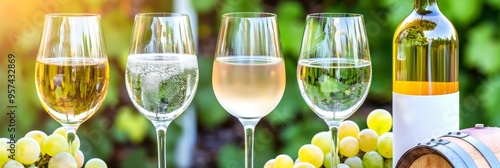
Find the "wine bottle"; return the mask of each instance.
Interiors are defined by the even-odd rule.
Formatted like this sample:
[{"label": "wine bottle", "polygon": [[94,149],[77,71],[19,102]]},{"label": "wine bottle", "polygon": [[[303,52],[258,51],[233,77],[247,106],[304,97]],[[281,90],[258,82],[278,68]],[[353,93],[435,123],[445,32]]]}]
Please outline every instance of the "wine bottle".
[{"label": "wine bottle", "polygon": [[395,32],[393,42],[393,112],[394,122],[393,126],[394,138],[394,166],[404,152],[419,143],[424,142],[449,132],[459,130],[459,105],[458,72],[458,39],[456,31],[452,24],[439,10],[437,0],[414,0],[414,10],[400,23]]}]

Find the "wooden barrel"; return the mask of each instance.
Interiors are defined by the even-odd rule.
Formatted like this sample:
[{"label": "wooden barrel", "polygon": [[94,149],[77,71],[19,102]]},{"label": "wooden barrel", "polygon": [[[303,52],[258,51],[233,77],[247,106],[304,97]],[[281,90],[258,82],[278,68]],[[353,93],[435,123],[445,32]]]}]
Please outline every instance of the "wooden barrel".
[{"label": "wooden barrel", "polygon": [[476,127],[462,130],[458,132],[451,132],[440,137],[432,140],[424,144],[420,144],[405,152],[396,165],[397,168],[448,168],[454,167],[459,168],[486,168],[490,167],[495,168],[500,168],[500,128],[492,127],[484,127],[481,125],[476,125]]}]

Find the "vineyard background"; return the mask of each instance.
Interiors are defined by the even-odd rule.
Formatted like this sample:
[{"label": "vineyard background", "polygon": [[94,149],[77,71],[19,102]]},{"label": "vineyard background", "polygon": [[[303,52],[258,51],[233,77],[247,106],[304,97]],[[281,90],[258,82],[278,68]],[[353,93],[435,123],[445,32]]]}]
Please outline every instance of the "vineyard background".
[{"label": "vineyard background", "polygon": [[[391,77],[392,43],[393,33],[397,25],[412,9],[413,1],[409,0],[210,0],[190,0],[195,13],[191,17],[196,18],[198,42],[198,57],[200,72],[200,79],[198,90],[189,110],[173,122],[168,131],[168,162],[170,167],[243,167],[243,131],[240,123],[220,106],[215,98],[211,84],[211,70],[221,15],[228,12],[245,11],[261,11],[277,13],[283,51],[287,73],[287,82],[285,94],[278,107],[258,124],[255,137],[256,167],[261,167],[269,159],[281,153],[285,153],[296,159],[298,147],[309,142],[314,133],[327,130],[326,125],[305,104],[300,95],[296,79],[296,67],[306,14],[320,12],[345,12],[360,13],[364,15],[370,46],[373,69],[373,80],[368,98],[361,108],[350,118],[364,128],[367,112],[377,108],[383,108],[391,111]],[[34,66],[44,20],[44,14],[59,12],[85,12],[101,14],[111,71],[111,80],[108,94],[104,103],[96,115],[81,126],[78,131],[82,144],[81,148],[86,158],[99,157],[103,159],[112,167],[156,167],[156,137],[154,127],[131,104],[125,88],[124,75],[134,16],[138,13],[151,12],[172,12],[176,3],[184,1],[126,0],[87,0],[81,1],[59,0],[29,0],[25,1],[3,0],[0,4],[0,73],[0,80],[6,80],[7,54],[14,53],[17,59],[16,79],[17,89],[17,108],[16,136],[21,137],[30,130],[35,129],[50,133],[60,126],[42,108],[36,94],[34,79]],[[500,126],[499,102],[500,96],[500,0],[439,0],[440,9],[454,24],[459,35],[460,45],[460,108],[461,128],[471,127],[476,123],[483,123],[488,126]],[[6,108],[7,100],[6,92],[8,84],[4,81],[0,86],[1,93],[0,100],[0,137],[8,137],[7,127],[8,119]]]}]

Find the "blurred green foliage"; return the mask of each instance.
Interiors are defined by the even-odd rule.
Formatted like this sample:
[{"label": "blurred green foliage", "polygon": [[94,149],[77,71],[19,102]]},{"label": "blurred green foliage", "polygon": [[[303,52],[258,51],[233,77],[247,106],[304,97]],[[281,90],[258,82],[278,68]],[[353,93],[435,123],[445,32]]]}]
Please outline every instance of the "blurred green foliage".
[{"label": "blurred green foliage", "polygon": [[[221,15],[228,12],[255,11],[273,12],[277,14],[283,52],[285,59],[287,78],[287,84],[283,98],[277,108],[260,122],[256,129],[255,146],[255,166],[260,167],[269,159],[279,154],[285,153],[296,159],[299,146],[310,143],[310,139],[317,132],[327,130],[327,126],[305,104],[300,95],[296,79],[296,67],[306,14],[320,12],[350,12],[363,14],[369,39],[373,69],[373,79],[368,99],[355,115],[350,118],[365,128],[365,119],[368,112],[376,108],[391,109],[392,81],[392,40],[395,27],[411,10],[413,4],[411,0],[317,0],[313,1],[301,0],[191,0],[198,17],[198,48],[200,75],[199,87],[191,108],[196,110],[197,140],[193,152],[193,165],[204,167],[243,167],[243,130],[238,121],[227,113],[218,103],[214,95],[211,84],[211,73],[214,51]],[[16,78],[17,89],[16,96],[17,111],[16,134],[19,138],[30,130],[37,129],[49,133],[60,126],[44,112],[37,98],[34,81],[34,63],[38,48],[45,13],[62,12],[88,12],[101,14],[111,69],[111,81],[107,97],[104,104],[96,115],[81,126],[78,131],[82,144],[81,149],[85,153],[87,160],[93,157],[103,158],[112,167],[156,167],[156,136],[154,127],[130,103],[124,84],[124,75],[134,15],[143,12],[172,12],[172,1],[87,0],[83,1],[51,0],[31,0],[32,3],[9,1],[0,1],[0,56],[0,80],[6,80],[6,57],[8,53],[14,53],[17,59]],[[460,42],[460,100],[461,128],[471,127],[476,123],[483,123],[489,126],[500,126],[500,115],[497,111],[500,100],[500,23],[500,0],[477,0],[471,1],[439,0],[440,9],[454,24],[459,34]],[[168,151],[167,157],[169,165],[173,166],[177,159],[176,147],[185,142],[177,141],[185,133],[179,118],[168,129],[167,143]],[[7,96],[0,96],[0,137],[8,137],[6,110]],[[5,82],[0,87],[1,93],[7,90]]]}]

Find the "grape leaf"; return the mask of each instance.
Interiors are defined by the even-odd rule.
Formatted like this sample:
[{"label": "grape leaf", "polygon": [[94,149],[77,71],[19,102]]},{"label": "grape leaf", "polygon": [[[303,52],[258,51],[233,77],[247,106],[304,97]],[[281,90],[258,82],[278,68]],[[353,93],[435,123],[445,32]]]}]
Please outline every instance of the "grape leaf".
[{"label": "grape leaf", "polygon": [[491,5],[495,7],[496,9],[500,9],[500,0],[487,0],[486,2]]},{"label": "grape leaf", "polygon": [[221,14],[233,12],[258,12],[263,11],[263,7],[261,3],[259,3],[254,0],[226,0],[217,4],[216,7],[217,12]]},{"label": "grape leaf", "polygon": [[397,1],[390,3],[388,3],[389,7],[389,13],[387,13],[387,19],[386,19],[389,26],[387,27],[390,27],[395,28],[405,17],[411,13],[413,6],[413,1],[406,0],[402,1],[398,0]]},{"label": "grape leaf", "polygon": [[214,8],[217,2],[216,0],[191,0],[191,5],[196,11],[200,13],[204,13],[209,11]]},{"label": "grape leaf", "polygon": [[478,0],[463,2],[459,2],[455,0],[441,0],[439,4],[439,6],[444,15],[448,17],[451,20],[457,25],[467,25],[471,23],[480,15],[482,8],[482,4],[483,4],[482,0]]},{"label": "grape leaf", "polygon": [[146,164],[144,163],[148,163],[144,161],[148,160],[147,153],[145,149],[141,148],[137,149],[135,149],[131,151],[128,153],[127,154],[121,163],[120,167],[125,168],[136,168],[140,167],[147,168],[151,168],[154,167],[149,164],[144,165]]},{"label": "grape leaf", "polygon": [[495,53],[500,53],[499,42],[497,39],[494,39],[495,25],[489,22],[483,22],[483,23],[473,28],[467,36],[470,42],[465,46],[465,59],[466,65],[470,67],[474,67],[484,74],[497,74],[500,70],[500,59]]},{"label": "grape leaf", "polygon": [[221,167],[244,167],[244,151],[236,145],[232,143],[230,143],[225,145],[221,148],[217,157],[217,160],[219,164],[218,166]]},{"label": "grape leaf", "polygon": [[491,119],[485,124],[490,125],[499,125],[500,123],[500,118],[496,116],[498,116],[498,102],[500,102],[500,88],[500,77],[496,75],[496,77],[490,79],[486,81],[481,85],[484,86],[480,88],[481,91],[480,98],[483,102],[481,104],[485,110],[486,111],[485,116],[486,117]]},{"label": "grape leaf", "polygon": [[[143,141],[146,136],[147,132],[147,128],[148,129],[150,125],[148,120],[139,113],[137,112],[133,112],[132,108],[126,107],[122,107],[118,112],[116,117],[116,121],[114,124],[114,128],[117,132],[122,133],[133,143],[139,143]],[[135,124],[130,124],[133,123]]]},{"label": "grape leaf", "polygon": [[194,104],[197,106],[198,120],[203,126],[210,128],[208,129],[213,128],[221,124],[231,116],[223,109],[223,108],[218,102],[213,91],[212,84],[212,73],[213,57],[199,57],[199,84],[197,92],[194,98]]},{"label": "grape leaf", "polygon": [[275,155],[275,146],[274,144],[276,135],[275,137],[274,133],[269,129],[264,127],[258,127],[257,130],[259,130],[260,131],[255,131],[254,144],[254,152],[259,154],[255,155],[254,156],[254,163],[255,167],[263,167],[265,163],[266,162],[271,158],[277,157]]},{"label": "grape leaf", "polygon": [[342,84],[335,81],[335,79],[331,78],[330,77],[326,75],[322,75],[320,78],[319,83],[320,87],[320,91],[327,94],[333,92],[333,93],[338,92],[342,90],[345,90],[346,85],[342,87]]},{"label": "grape leaf", "polygon": [[280,134],[280,139],[286,144],[279,153],[284,153],[289,154],[293,158],[297,158],[297,152],[300,147],[305,144],[309,144],[311,142],[311,138],[318,132],[323,131],[327,131],[328,129],[327,125],[314,115],[312,116],[313,112],[308,111],[306,116],[314,117],[313,119],[309,118],[303,118],[299,121],[293,124],[283,127],[283,131]]},{"label": "grape leaf", "polygon": [[[277,21],[279,26],[279,31],[281,40],[282,52],[287,55],[292,56],[298,59],[299,54],[295,54],[300,52],[300,48],[302,36],[298,34],[302,34],[305,26],[304,19],[305,12],[302,6],[299,2],[295,1],[286,1],[280,3],[276,9],[276,13],[278,17]],[[290,52],[292,54],[286,54]]]},{"label": "grape leaf", "polygon": [[301,3],[297,1],[282,1],[277,7],[276,12],[280,18],[282,18],[285,20],[292,20],[296,19],[301,18],[303,19],[304,15],[305,11],[304,13],[303,7]]},{"label": "grape leaf", "polygon": [[203,126],[209,128],[207,129],[213,128],[221,124],[225,121],[230,117],[229,113],[225,111],[223,107],[219,104],[212,89],[212,85],[208,85],[200,88],[199,89],[194,99],[196,99],[194,101],[197,107],[198,119],[198,120]]},{"label": "grape leaf", "polygon": [[[282,97],[282,99],[278,105],[266,118],[270,123],[274,125],[289,124],[296,115],[300,110],[309,110],[308,106],[305,103],[302,98],[296,77],[296,73],[286,73],[286,81],[287,79],[285,91]],[[289,57],[285,57],[285,64],[287,72],[296,72],[297,68],[296,60]]]}]

